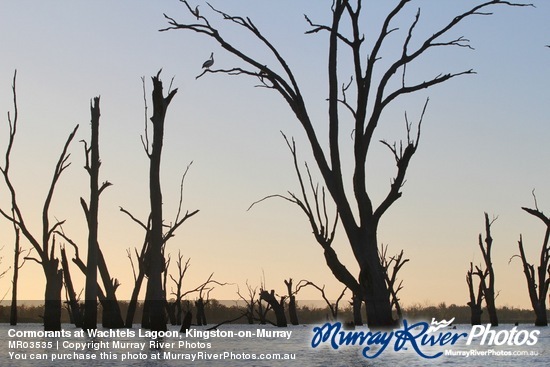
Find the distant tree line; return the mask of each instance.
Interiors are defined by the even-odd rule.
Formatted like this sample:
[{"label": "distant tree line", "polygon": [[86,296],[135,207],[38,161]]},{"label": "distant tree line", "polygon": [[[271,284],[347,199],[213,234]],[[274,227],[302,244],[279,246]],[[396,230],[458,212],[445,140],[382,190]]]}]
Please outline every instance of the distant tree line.
[{"label": "distant tree line", "polygon": [[[433,317],[438,320],[455,318],[455,324],[470,324],[470,311],[469,306],[441,303],[437,305],[427,305],[415,304],[402,308],[403,317],[408,320],[423,320],[430,321]],[[227,301],[221,302],[213,299],[203,308],[211,326],[241,316],[243,309],[242,305]],[[322,307],[311,305],[302,305],[298,302],[296,313],[302,324],[314,324],[332,320],[331,314],[332,310],[327,306]],[[516,323],[523,324],[532,324],[532,310],[504,306],[497,309],[501,323],[508,324]],[[18,306],[19,323],[33,323],[42,322],[42,316],[44,312],[44,305],[30,305],[22,304]],[[352,305],[348,304],[339,311],[339,320],[343,322],[353,319],[353,310]],[[10,307],[0,306],[0,323],[9,323]],[[65,309],[61,316],[62,323],[71,323],[70,314]],[[143,310],[143,302],[138,302],[136,310],[136,317],[141,319]],[[267,313],[267,323],[276,323],[275,314]],[[129,302],[125,301],[119,301],[122,312],[126,312]],[[244,324],[248,323],[244,317],[233,323]],[[197,309],[191,301],[191,311],[195,314]],[[481,319],[483,324],[490,322],[489,317]],[[98,314],[98,320],[101,321],[101,305]],[[198,326],[193,321],[192,326]]]}]

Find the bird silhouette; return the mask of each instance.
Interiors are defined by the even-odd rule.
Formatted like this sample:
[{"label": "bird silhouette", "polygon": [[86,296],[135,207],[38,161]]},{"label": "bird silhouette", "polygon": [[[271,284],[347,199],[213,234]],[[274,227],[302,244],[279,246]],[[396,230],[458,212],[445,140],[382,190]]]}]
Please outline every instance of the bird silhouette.
[{"label": "bird silhouette", "polygon": [[204,68],[209,69],[214,63],[213,53],[211,53],[210,59],[209,59],[203,63],[202,68]]},{"label": "bird silhouette", "polygon": [[193,13],[196,17],[198,21],[200,16],[199,11],[199,5],[197,5],[194,12]]}]

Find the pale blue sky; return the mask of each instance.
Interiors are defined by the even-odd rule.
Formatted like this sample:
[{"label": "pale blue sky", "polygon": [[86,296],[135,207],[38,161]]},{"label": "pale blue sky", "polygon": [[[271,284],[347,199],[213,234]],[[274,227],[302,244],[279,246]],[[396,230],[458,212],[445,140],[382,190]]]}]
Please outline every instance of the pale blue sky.
[{"label": "pale blue sky", "polygon": [[[185,185],[185,209],[201,209],[167,245],[173,256],[179,251],[192,259],[186,287],[193,288],[214,271],[217,279],[244,286],[246,280],[258,286],[263,269],[268,287],[284,291],[283,278],[306,279],[325,285],[333,297],[342,289],[329,272],[304,216],[297,208],[283,201],[267,201],[247,213],[246,207],[265,195],[299,190],[288,151],[279,131],[296,138],[301,159],[314,166],[304,133],[280,96],[272,91],[254,87],[255,80],[211,74],[195,81],[203,63],[213,50],[217,67],[230,68],[238,62],[206,38],[181,31],[157,32],[167,26],[163,12],[183,22],[191,19],[183,5],[175,1],[59,1],[55,2],[7,1],[0,3],[0,112],[11,110],[11,77],[17,68],[20,127],[13,154],[13,176],[27,220],[38,223],[41,204],[62,144],[75,123],[81,126],[71,150],[72,165],[60,181],[51,215],[68,221],[64,230],[84,247],[86,237],[79,196],[88,196],[81,139],[89,139],[89,100],[101,94],[101,178],[115,183],[102,196],[100,228],[101,243],[114,276],[121,279],[120,298],[130,297],[132,272],[124,249],[142,244],[141,230],[117,210],[121,205],[144,220],[148,214],[147,161],[139,140],[143,130],[143,100],[140,76],[146,76],[149,97],[151,76],[161,68],[166,89],[172,77],[179,90],[168,112],[162,172],[166,220],[175,217],[181,175],[190,161],[194,161]],[[496,304],[530,307],[520,261],[507,262],[517,251],[517,239],[522,232],[530,259],[537,260],[544,227],[519,207],[533,205],[531,190],[536,187],[539,207],[550,213],[549,137],[550,55],[549,2],[538,0],[535,8],[495,7],[493,17],[471,17],[451,34],[468,38],[475,50],[452,48],[433,50],[408,70],[411,80],[424,80],[441,73],[475,69],[478,75],[461,77],[417,95],[398,100],[386,115],[375,139],[397,140],[405,138],[403,112],[417,119],[424,99],[430,97],[419,149],[411,163],[403,195],[382,220],[379,237],[394,253],[403,248],[410,261],[401,271],[405,287],[401,294],[402,304],[443,302],[461,304],[468,302],[465,275],[470,261],[481,262],[476,236],[483,228],[483,211],[499,217],[493,226],[494,262],[500,294]],[[303,12],[319,23],[329,19],[331,1],[217,1],[210,3],[231,14],[249,15],[284,55],[297,76],[316,126],[326,131],[326,34],[304,36],[308,27],[303,18]],[[417,42],[474,1],[431,1],[414,1],[396,25],[406,30],[418,6],[422,6]],[[369,186],[378,202],[386,192],[395,167],[390,151],[375,143],[369,163],[372,174]],[[27,263],[21,275],[21,298],[42,299],[41,270],[36,263]],[[220,25],[231,39],[260,58],[267,54],[253,40],[222,21]],[[366,32],[382,21],[383,1],[365,3]],[[12,262],[10,226],[2,220],[0,238],[4,246],[2,268]],[[342,230],[338,232],[335,246],[350,269],[357,271]],[[213,298],[234,299],[236,285],[214,290]],[[398,51],[400,35],[395,33],[395,41],[384,50],[382,64]],[[7,131],[5,117],[0,128],[0,151],[5,149]],[[345,56],[341,61],[342,81],[350,77]],[[10,288],[10,274],[0,281],[1,290]],[[0,189],[0,206],[8,206],[4,188]],[[316,292],[304,292],[300,299],[318,299]],[[341,131],[353,129],[344,118]],[[74,270],[78,288],[84,285]]]}]

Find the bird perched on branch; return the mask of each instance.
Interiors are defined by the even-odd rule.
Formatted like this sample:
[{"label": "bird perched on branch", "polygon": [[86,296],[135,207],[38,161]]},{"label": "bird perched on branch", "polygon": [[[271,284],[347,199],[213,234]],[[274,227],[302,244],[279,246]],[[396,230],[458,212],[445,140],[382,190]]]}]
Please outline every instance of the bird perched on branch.
[{"label": "bird perched on branch", "polygon": [[195,12],[192,12],[196,17],[198,21],[200,16],[199,11],[199,5],[197,5],[194,11]]},{"label": "bird perched on branch", "polygon": [[209,69],[214,63],[213,53],[211,53],[210,59],[209,59],[203,63],[202,68],[204,68]]}]

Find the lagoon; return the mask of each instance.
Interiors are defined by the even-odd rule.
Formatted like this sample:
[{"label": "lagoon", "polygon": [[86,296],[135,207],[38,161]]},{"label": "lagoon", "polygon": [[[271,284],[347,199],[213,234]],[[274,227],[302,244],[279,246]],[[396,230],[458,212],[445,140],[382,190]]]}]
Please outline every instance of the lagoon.
[{"label": "lagoon", "polygon": [[[42,330],[42,324],[21,324],[15,327],[0,323],[0,366],[74,366],[76,361],[85,360],[89,366],[181,366],[183,361],[189,366],[296,366],[304,367],[317,366],[397,366],[417,367],[429,365],[438,366],[475,366],[522,367],[550,365],[550,332],[548,328],[537,328],[530,326],[517,326],[515,335],[538,335],[534,345],[488,345],[487,341],[481,346],[481,338],[473,338],[469,346],[466,338],[461,338],[453,345],[422,346],[422,352],[429,356],[442,352],[442,356],[432,359],[424,359],[407,343],[396,351],[395,345],[390,343],[378,357],[369,360],[362,355],[364,345],[344,345],[335,350],[326,342],[313,349],[312,342],[315,325],[290,326],[283,329],[267,325],[222,325],[219,333],[206,333],[206,327],[197,327],[193,333],[170,333],[168,337],[150,338],[136,328],[117,332],[99,328],[96,337],[91,337],[69,324],[63,324],[64,336],[57,338],[40,337],[30,338],[9,336],[8,331],[12,329],[31,332]],[[473,329],[468,325],[457,325],[456,329],[448,328],[444,332],[472,334]],[[514,330],[514,325],[507,324],[491,329],[504,335]],[[354,331],[367,333],[369,328],[358,328]],[[169,326],[169,330],[177,331],[179,327]],[[209,335],[208,343],[204,338],[205,333]],[[20,333],[10,335],[25,335]]]}]

